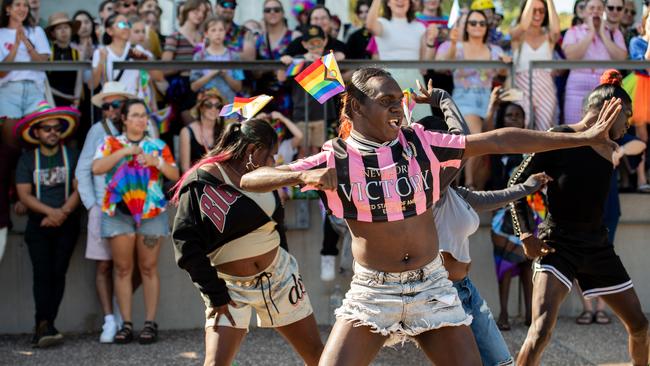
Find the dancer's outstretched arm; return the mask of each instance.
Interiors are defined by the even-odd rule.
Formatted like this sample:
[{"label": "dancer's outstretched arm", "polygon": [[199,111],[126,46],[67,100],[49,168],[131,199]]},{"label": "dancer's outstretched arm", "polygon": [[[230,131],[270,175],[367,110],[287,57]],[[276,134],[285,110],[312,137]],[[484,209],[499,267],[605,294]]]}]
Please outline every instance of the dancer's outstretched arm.
[{"label": "dancer's outstretched arm", "polygon": [[618,145],[609,138],[609,130],[616,120],[622,108],[621,99],[613,98],[605,103],[600,112],[595,124],[586,130],[575,133],[562,133],[537,131],[515,128],[501,128],[493,131],[466,136],[465,152],[463,158],[492,154],[529,153],[539,152],[590,145],[610,144],[614,147]]},{"label": "dancer's outstretched arm", "polygon": [[[268,192],[282,187],[299,185],[312,187],[321,190],[332,190],[336,188],[337,180],[335,168],[319,168],[310,170],[296,171],[292,171],[288,165],[284,165],[276,168],[268,167],[262,167],[255,170],[242,176],[240,183],[243,190],[254,192]],[[308,161],[312,157],[308,157],[302,161]]]}]

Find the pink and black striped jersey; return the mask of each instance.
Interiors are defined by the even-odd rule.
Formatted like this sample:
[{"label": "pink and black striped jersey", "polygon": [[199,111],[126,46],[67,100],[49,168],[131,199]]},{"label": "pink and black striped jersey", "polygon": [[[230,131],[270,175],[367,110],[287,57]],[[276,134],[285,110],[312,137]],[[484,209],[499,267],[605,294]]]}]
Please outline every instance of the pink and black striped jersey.
[{"label": "pink and black striped jersey", "polygon": [[415,123],[412,127],[402,128],[396,141],[389,145],[371,149],[362,149],[350,138],[345,141],[339,138],[324,143],[321,153],[296,161],[288,166],[294,171],[299,171],[329,167],[336,168],[338,182],[336,191],[319,191],[321,198],[328,211],[336,217],[366,222],[397,221],[423,213],[439,199],[440,191],[440,174],[443,169],[459,169],[465,146],[465,136],[455,135],[427,131]]}]

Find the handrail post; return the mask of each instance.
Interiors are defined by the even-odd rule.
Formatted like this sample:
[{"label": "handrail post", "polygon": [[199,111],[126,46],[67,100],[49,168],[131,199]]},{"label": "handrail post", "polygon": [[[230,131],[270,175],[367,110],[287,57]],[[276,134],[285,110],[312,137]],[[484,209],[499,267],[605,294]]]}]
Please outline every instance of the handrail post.
[{"label": "handrail post", "polygon": [[535,124],[536,124],[534,112],[533,99],[534,101],[533,94],[533,76],[534,62],[536,61],[531,61],[529,65],[528,76],[528,89],[529,97],[528,95],[529,103],[529,124],[528,128],[535,129]]}]

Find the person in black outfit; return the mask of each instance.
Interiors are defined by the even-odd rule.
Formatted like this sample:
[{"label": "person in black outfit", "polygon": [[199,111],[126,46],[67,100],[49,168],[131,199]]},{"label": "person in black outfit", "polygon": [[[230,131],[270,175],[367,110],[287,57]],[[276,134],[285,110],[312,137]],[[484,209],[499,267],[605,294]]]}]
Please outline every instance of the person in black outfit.
[{"label": "person in black outfit", "polygon": [[[511,178],[511,184],[521,183],[533,172],[544,171],[555,180],[548,184],[548,215],[539,229],[539,238],[532,235],[533,229],[526,219],[529,210],[523,199],[513,204],[512,215],[515,229],[523,242],[525,252],[528,257],[537,258],[534,265],[533,316],[527,337],[519,353],[517,365],[539,364],[544,348],[548,343],[557,318],[560,306],[570,291],[574,278],[579,283],[585,297],[601,296],[623,322],[629,335],[629,349],[634,365],[648,365],[648,321],[644,314],[628,273],[608,240],[607,231],[603,224],[604,209],[613,170],[612,157],[614,150],[610,144],[553,151],[529,156]],[[570,126],[560,126],[553,129],[558,132],[573,133],[586,129],[598,118],[610,114],[610,118],[617,118],[609,133],[612,139],[621,138],[628,126],[627,122],[631,112],[631,99],[620,86],[622,77],[618,71],[610,70],[601,77],[602,84],[593,91],[586,100],[585,115],[580,123]]]}]

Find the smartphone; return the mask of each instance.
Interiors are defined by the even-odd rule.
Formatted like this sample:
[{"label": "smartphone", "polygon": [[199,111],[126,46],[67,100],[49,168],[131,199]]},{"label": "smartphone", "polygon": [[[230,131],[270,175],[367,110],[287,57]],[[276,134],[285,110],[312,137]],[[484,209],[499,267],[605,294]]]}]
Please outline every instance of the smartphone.
[{"label": "smartphone", "polygon": [[523,99],[523,93],[521,90],[517,89],[507,89],[501,93],[500,99],[503,101],[511,102],[515,102],[520,101]]}]

